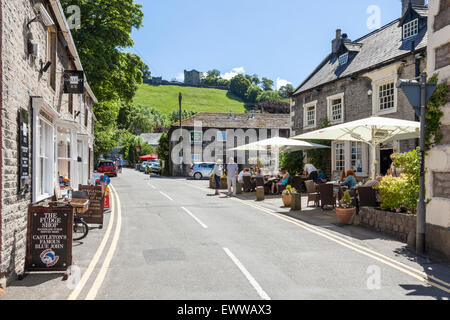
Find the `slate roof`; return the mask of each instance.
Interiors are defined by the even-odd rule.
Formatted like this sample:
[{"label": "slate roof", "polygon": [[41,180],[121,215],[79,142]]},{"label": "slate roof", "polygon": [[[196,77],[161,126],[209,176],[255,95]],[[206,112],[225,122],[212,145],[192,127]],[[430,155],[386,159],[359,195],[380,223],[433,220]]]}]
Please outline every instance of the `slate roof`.
[{"label": "slate roof", "polygon": [[159,145],[159,141],[162,135],[162,133],[145,133],[140,135],[144,141],[151,145]]},{"label": "slate roof", "polygon": [[[249,120],[247,113],[235,114],[233,112],[233,116],[231,119],[228,113],[198,113],[182,121],[183,127],[194,127],[194,121],[201,121],[203,128],[233,129],[239,128],[248,129],[252,128],[259,129],[257,128],[278,129],[290,129],[290,114],[281,114],[255,113],[254,118]],[[176,123],[171,127],[177,127],[180,123]]]},{"label": "slate roof", "polygon": [[[414,50],[422,49],[426,48],[427,42],[427,31],[425,27],[417,36],[407,40],[402,41],[402,28],[400,24],[401,18],[365,36],[350,43],[344,43],[347,49],[352,50],[349,54],[349,62],[345,65],[339,66],[338,58],[334,56],[330,53],[305,81],[297,88],[293,95],[297,95],[304,92],[333,81],[351,76],[384,63],[397,59]],[[428,9],[425,7],[412,7],[420,15],[426,15]]]}]

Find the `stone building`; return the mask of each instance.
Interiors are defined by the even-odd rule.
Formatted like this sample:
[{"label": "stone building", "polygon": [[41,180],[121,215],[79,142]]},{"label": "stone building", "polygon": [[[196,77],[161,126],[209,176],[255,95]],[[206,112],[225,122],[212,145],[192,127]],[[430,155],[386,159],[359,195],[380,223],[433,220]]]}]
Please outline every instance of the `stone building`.
[{"label": "stone building", "polygon": [[201,85],[201,74],[199,71],[195,70],[190,71],[184,70],[184,82],[186,85],[199,86]]},{"label": "stone building", "polygon": [[[332,40],[330,53],[295,91],[291,98],[291,116],[292,136],[315,130],[327,119],[331,125],[358,120],[373,116],[382,116],[413,121],[417,119],[414,111],[403,92],[395,87],[398,79],[410,79],[415,77],[426,68],[427,22],[427,8],[423,0],[403,1],[402,17],[354,41],[350,40],[347,34],[337,30],[335,39]],[[353,169],[360,178],[368,177],[370,169],[370,149],[368,145],[360,142],[332,141],[331,162],[332,171]],[[418,145],[416,140],[394,142],[380,146],[376,153],[378,172],[385,175],[391,164],[390,155],[394,152],[404,152],[413,149]]]},{"label": "stone building", "polygon": [[[1,143],[0,222],[0,286],[6,286],[6,281],[23,272],[26,243],[27,214],[29,205],[51,198],[56,192],[64,194],[69,187],[76,189],[79,184],[87,184],[93,169],[93,124],[95,120],[92,107],[97,101],[86,80],[83,73],[65,78],[68,74],[66,70],[79,71],[83,69],[59,0],[19,0],[9,1],[1,0],[0,5],[0,54],[1,64],[0,91]],[[65,85],[78,87],[80,93],[66,94],[64,89]]]},{"label": "stone building", "polygon": [[179,130],[179,123],[174,123],[168,133],[170,144],[170,150],[169,155],[173,153],[183,158],[184,167],[173,163],[170,164],[173,176],[183,176],[187,175],[191,164],[195,162],[214,162],[218,159],[222,159],[225,163],[231,157],[235,158],[237,164],[250,166],[257,157],[261,159],[268,155],[251,151],[231,151],[230,149],[243,145],[277,136],[288,138],[290,136],[289,119],[289,114],[265,114],[257,113],[252,115],[248,114],[204,113],[197,113],[191,117],[182,121],[182,126],[185,131],[183,135],[184,141],[188,141],[189,146],[187,152],[179,150],[177,147],[180,135]]},{"label": "stone building", "polygon": [[[443,140],[429,152],[426,162],[426,186],[427,194],[426,198],[431,200],[427,206],[427,219],[426,242],[428,249],[436,250],[444,253],[450,260],[450,96],[447,104],[442,107],[444,115],[441,121],[442,125]],[[428,45],[428,75],[439,73],[439,82],[446,81],[450,87],[450,0],[429,0],[429,13],[428,28],[429,32]]]}]

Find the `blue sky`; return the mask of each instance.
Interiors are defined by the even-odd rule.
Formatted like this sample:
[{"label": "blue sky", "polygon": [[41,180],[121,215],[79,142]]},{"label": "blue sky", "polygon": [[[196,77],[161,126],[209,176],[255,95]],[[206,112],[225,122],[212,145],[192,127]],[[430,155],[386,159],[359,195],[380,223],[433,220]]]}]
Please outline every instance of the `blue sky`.
[{"label": "blue sky", "polygon": [[170,80],[180,76],[184,70],[196,69],[204,72],[216,68],[226,77],[230,77],[236,72],[243,72],[267,77],[282,84],[284,79],[297,87],[313,70],[331,50],[331,41],[338,27],[353,40],[373,31],[368,28],[367,21],[373,15],[366,13],[369,7],[375,5],[380,9],[381,25],[385,25],[401,15],[401,0],[344,0],[340,1],[326,0],[224,0],[136,0],[135,2],[143,5],[143,10],[145,15],[143,27],[132,34],[135,44],[131,51],[140,55],[150,67],[153,76],[161,76],[165,79]]}]

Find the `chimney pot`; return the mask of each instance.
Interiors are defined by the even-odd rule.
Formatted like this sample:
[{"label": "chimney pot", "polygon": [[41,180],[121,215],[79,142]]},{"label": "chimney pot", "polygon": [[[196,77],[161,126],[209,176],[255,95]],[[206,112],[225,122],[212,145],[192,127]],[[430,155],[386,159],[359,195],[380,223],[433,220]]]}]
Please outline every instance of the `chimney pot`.
[{"label": "chimney pot", "polygon": [[336,39],[340,39],[341,38],[342,30],[341,29],[337,29],[336,32]]}]

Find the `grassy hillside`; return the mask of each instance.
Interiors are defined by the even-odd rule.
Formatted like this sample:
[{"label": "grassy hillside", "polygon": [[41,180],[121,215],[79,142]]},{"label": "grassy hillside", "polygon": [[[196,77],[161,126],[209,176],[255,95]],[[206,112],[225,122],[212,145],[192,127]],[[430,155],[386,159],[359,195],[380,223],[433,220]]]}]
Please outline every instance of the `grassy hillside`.
[{"label": "grassy hillside", "polygon": [[134,104],[152,107],[166,114],[170,113],[174,110],[178,110],[178,96],[180,91],[183,96],[183,109],[198,112],[221,112],[226,113],[230,111],[241,113],[245,112],[244,102],[237,98],[231,96],[224,90],[200,88],[172,86],[154,86],[142,84],[138,90],[134,99]]}]

